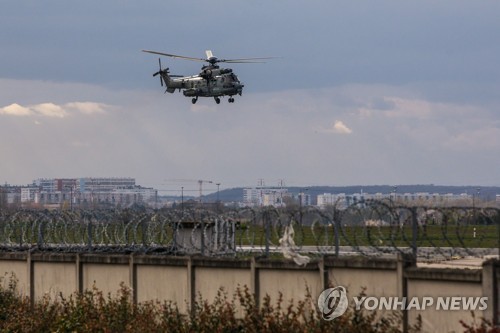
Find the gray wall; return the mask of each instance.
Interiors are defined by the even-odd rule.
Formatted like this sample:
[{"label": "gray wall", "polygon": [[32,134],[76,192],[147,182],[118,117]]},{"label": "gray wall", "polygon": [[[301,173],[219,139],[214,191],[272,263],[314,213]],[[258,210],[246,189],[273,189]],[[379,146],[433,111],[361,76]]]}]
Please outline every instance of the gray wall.
[{"label": "gray wall", "polygon": [[[476,317],[484,317],[490,320],[496,320],[493,315],[497,310],[499,261],[487,261],[480,269],[418,268],[400,258],[326,257],[312,261],[302,268],[289,261],[265,259],[237,259],[194,257],[172,257],[148,255],[79,254],[63,253],[0,253],[0,274],[4,276],[14,272],[21,293],[35,299],[47,294],[53,297],[67,296],[76,291],[81,291],[95,287],[105,293],[117,294],[121,283],[132,288],[134,301],[165,300],[176,302],[181,310],[187,312],[192,302],[200,297],[209,301],[213,300],[221,286],[231,296],[238,287],[247,286],[259,301],[268,293],[275,302],[281,292],[285,301],[303,299],[307,288],[315,299],[327,287],[340,285],[348,288],[349,298],[356,296],[364,289],[367,296],[423,297],[428,296],[488,296],[488,310],[476,312]],[[458,320],[472,321],[471,311],[438,311],[430,309],[423,311],[410,310],[404,313],[405,325],[414,323],[418,314],[422,315],[425,332],[463,331]]]}]

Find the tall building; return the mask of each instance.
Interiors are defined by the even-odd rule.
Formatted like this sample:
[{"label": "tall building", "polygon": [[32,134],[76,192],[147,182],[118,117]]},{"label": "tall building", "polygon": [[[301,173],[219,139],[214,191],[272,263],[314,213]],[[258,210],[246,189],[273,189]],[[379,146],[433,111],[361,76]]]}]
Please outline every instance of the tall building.
[{"label": "tall building", "polygon": [[108,207],[117,206],[129,206],[135,204],[155,204],[157,200],[157,190],[136,185],[135,179],[126,177],[112,177],[108,178],[104,177],[85,177],[83,178],[42,178],[34,180],[32,185],[22,188],[21,193],[21,200],[24,204],[29,202],[43,206],[52,206],[56,207],[62,205],[73,207],[93,207],[104,206]]},{"label": "tall building", "polygon": [[244,205],[249,207],[264,206],[283,206],[283,198],[289,197],[288,189],[279,187],[256,187],[254,188],[247,188],[243,189],[243,200]]},{"label": "tall building", "polygon": [[81,178],[77,180],[80,192],[108,192],[112,191],[116,189],[128,189],[133,188],[136,186],[134,178],[103,178],[88,177],[84,178]]}]

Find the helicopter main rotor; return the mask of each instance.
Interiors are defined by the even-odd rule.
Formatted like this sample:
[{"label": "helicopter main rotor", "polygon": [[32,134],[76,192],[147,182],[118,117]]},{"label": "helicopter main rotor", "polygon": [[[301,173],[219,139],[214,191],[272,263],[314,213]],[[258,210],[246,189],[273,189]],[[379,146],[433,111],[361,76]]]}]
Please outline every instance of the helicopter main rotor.
[{"label": "helicopter main rotor", "polygon": [[189,57],[185,56],[166,53],[156,51],[146,50],[141,50],[144,52],[176,58],[193,61],[203,62],[207,62],[214,67],[218,63],[222,62],[229,63],[265,63],[260,60],[272,59],[275,57],[265,57],[249,58],[227,59],[220,59],[214,56],[211,50],[205,50],[206,55],[206,59],[201,58]]}]

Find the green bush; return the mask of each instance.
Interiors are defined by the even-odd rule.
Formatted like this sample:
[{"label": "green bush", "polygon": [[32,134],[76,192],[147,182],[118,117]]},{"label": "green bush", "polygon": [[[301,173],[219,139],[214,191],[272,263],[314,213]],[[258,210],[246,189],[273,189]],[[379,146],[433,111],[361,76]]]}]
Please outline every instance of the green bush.
[{"label": "green bush", "polygon": [[[246,286],[238,288],[230,298],[223,288],[219,290],[213,302],[208,302],[200,297],[193,305],[190,314],[182,314],[177,305],[171,302],[146,302],[138,304],[132,303],[131,289],[122,285],[116,296],[106,295],[94,288],[81,293],[76,293],[67,298],[60,295],[55,299],[44,298],[31,302],[29,298],[17,295],[17,281],[12,277],[7,285],[0,277],[0,332],[177,332],[181,333],[188,332],[228,333],[245,332],[296,332],[383,333],[402,332],[402,313],[394,313],[387,316],[381,316],[375,312],[368,312],[351,308],[342,316],[331,321],[324,321],[317,309],[315,301],[308,292],[303,300],[296,302],[285,302],[282,295],[274,302],[266,295],[259,306]],[[420,331],[420,325],[410,328],[411,332]]]}]

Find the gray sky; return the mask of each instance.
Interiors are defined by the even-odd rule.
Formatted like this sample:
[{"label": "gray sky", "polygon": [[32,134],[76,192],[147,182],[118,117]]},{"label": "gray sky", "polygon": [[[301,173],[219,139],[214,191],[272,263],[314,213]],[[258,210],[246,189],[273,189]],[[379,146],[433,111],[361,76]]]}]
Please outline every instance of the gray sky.
[{"label": "gray sky", "polygon": [[[25,184],[38,177],[134,176],[139,184],[164,188],[172,185],[171,179],[205,179],[221,183],[221,188],[255,185],[260,178],[268,185],[277,185],[281,179],[289,186],[400,184],[500,185],[500,26],[498,1],[427,0],[415,1],[193,1],[3,1],[0,7],[0,183]],[[202,58],[207,48],[220,58],[279,56],[263,64],[234,64],[230,65],[245,84],[243,95],[230,104],[225,99],[217,106],[212,98],[200,99],[195,106],[180,93],[164,94],[158,79],[151,76],[157,69],[158,56],[139,52],[142,48]],[[192,75],[199,71],[201,63],[165,58],[161,62],[175,74]]]}]

